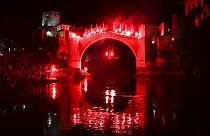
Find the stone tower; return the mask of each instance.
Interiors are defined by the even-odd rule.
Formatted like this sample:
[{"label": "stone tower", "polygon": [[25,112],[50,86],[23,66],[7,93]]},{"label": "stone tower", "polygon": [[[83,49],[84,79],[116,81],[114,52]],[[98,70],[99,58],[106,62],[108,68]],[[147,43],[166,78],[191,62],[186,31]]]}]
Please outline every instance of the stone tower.
[{"label": "stone tower", "polygon": [[47,26],[55,26],[59,24],[60,22],[60,12],[50,11],[45,11],[47,12],[43,12],[42,15],[42,27]]},{"label": "stone tower", "polygon": [[61,24],[60,23],[60,12],[52,11],[45,11],[47,12],[43,12],[42,15],[42,39],[45,39],[47,37],[56,37],[57,35],[57,25]]}]

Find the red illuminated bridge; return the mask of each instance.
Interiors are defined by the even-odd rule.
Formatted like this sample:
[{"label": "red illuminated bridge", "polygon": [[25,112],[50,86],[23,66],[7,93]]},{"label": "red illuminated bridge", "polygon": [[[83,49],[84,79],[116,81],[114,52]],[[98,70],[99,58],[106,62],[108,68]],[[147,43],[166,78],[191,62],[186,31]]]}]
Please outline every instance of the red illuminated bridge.
[{"label": "red illuminated bridge", "polygon": [[97,25],[94,27],[86,28],[84,33],[82,34],[78,34],[70,29],[71,27],[68,25],[60,24],[59,20],[60,18],[59,12],[56,12],[51,11],[47,12],[43,12],[43,18],[42,27],[43,25],[42,34],[42,38],[49,37],[58,37],[59,41],[59,49],[57,54],[67,54],[69,62],[71,67],[81,69],[81,61],[84,53],[88,48],[89,47],[95,43],[101,40],[108,39],[112,39],[123,43],[129,47],[133,53],[135,57],[136,61],[136,69],[142,68],[145,67],[145,25],[141,24],[137,25],[130,25],[130,26],[125,23],[123,24],[116,22],[113,23],[108,25],[105,24]]},{"label": "red illuminated bridge", "polygon": [[[87,49],[89,47],[98,41],[105,39],[111,39],[119,41],[127,45],[131,50],[135,56],[136,60],[136,68],[144,67],[145,63],[145,32],[144,28],[145,29],[144,25],[141,25],[138,29],[138,31],[135,31],[133,27],[133,30],[131,26],[130,30],[122,30],[122,28],[121,27],[117,28],[107,28],[101,27],[91,28],[84,33],[83,36],[79,36],[75,33],[69,31],[68,35],[59,38],[60,46],[61,46],[59,52],[63,52],[67,51],[68,45],[70,46],[70,61],[69,59],[70,65],[74,68],[81,68],[81,61],[84,53]],[[65,26],[61,24],[60,28],[65,28]],[[69,43],[66,42],[68,41]]]}]

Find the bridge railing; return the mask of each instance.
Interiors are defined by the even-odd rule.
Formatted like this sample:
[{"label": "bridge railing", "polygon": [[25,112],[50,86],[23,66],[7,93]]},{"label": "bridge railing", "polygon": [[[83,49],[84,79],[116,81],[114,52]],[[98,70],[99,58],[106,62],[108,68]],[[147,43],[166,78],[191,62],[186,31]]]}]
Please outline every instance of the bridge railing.
[{"label": "bridge railing", "polygon": [[144,25],[140,25],[139,27],[130,26],[132,27],[127,27],[127,26],[125,23],[124,25],[120,24],[120,25],[116,26],[118,25],[113,25],[113,27],[105,27],[104,25],[100,27],[97,26],[93,28],[93,27],[85,29],[85,31],[82,37],[83,38],[89,37],[95,35],[99,35],[105,33],[114,33],[120,35],[122,35],[130,37],[141,38],[145,36],[145,27]]}]

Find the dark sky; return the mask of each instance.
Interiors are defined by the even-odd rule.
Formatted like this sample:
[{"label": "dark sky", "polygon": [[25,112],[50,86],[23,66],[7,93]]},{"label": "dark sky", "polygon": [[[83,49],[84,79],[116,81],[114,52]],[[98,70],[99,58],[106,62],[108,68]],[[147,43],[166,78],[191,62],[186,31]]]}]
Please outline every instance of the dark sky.
[{"label": "dark sky", "polygon": [[0,5],[1,14],[6,16],[11,15],[16,16],[21,18],[27,22],[34,27],[38,27],[41,23],[41,14],[43,11],[52,10],[61,11],[61,23],[70,23],[76,25],[88,25],[92,23],[99,22],[105,18],[110,17],[114,18],[119,15],[125,19],[132,15],[138,16],[142,16],[144,15],[148,18],[146,22],[152,23],[157,22],[162,16],[166,16],[172,13],[175,8],[176,10],[177,5],[180,0],[29,0],[25,1],[21,0],[6,0],[6,3]]}]

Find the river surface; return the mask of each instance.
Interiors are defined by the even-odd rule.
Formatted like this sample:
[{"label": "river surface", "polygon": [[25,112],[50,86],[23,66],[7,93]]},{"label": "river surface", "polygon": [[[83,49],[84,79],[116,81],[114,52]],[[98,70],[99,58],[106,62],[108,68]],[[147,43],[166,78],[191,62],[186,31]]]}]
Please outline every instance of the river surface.
[{"label": "river surface", "polygon": [[0,105],[0,136],[18,135],[25,136],[65,136],[98,135],[122,135],[165,136],[178,135],[189,136],[199,136],[208,135],[209,121],[210,117],[209,106],[209,102],[201,86],[196,86],[191,82],[184,80],[177,79],[145,78],[136,78],[111,77],[107,78],[91,78],[80,81],[73,81],[58,83],[43,84],[41,83],[28,83],[23,85],[27,88],[23,90],[19,88],[15,92],[5,96],[1,96]]}]

